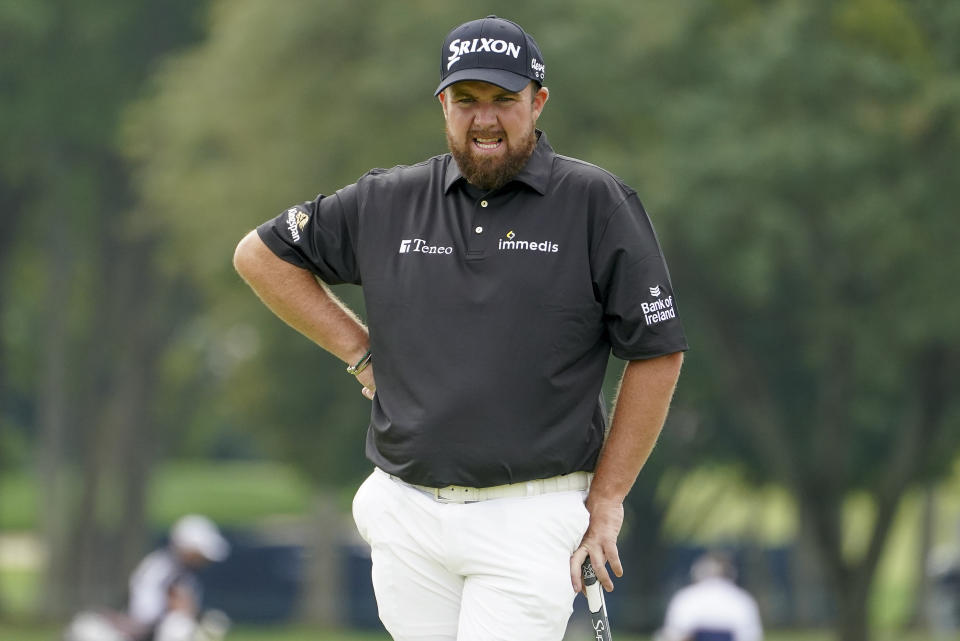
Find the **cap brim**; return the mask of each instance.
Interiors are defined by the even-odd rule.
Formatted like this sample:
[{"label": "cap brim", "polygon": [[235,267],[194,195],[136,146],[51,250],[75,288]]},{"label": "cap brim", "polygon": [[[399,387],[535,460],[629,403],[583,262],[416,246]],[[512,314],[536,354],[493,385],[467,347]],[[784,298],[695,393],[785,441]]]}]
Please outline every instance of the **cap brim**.
[{"label": "cap brim", "polygon": [[230,545],[223,537],[206,542],[198,551],[208,560],[217,562],[222,561],[229,556],[230,549]]},{"label": "cap brim", "polygon": [[501,69],[481,68],[471,68],[457,71],[446,77],[435,90],[436,96],[447,87],[455,83],[463,81],[481,81],[496,85],[509,91],[518,93],[530,83],[531,79],[525,76]]}]

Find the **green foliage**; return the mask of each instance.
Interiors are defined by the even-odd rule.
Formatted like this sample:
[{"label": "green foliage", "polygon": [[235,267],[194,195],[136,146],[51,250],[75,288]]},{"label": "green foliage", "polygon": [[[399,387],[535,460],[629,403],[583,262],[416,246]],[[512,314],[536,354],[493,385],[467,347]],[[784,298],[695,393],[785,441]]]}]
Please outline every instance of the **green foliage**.
[{"label": "green foliage", "polygon": [[[907,382],[920,350],[957,348],[956,301],[941,295],[956,265],[957,226],[950,224],[951,187],[945,176],[957,162],[957,134],[956,63],[935,65],[934,44],[918,41],[925,26],[912,19],[897,23],[902,33],[913,34],[908,56],[901,47],[883,48],[891,11],[907,11],[900,3],[856,2],[839,5],[833,18],[814,3],[774,3],[740,16],[715,16],[697,26],[688,38],[646,60],[659,71],[653,96],[670,95],[670,108],[656,111],[664,143],[653,151],[662,163],[660,190],[665,233],[696,351],[712,363],[708,377],[734,366],[719,348],[718,325],[728,323],[728,339],[756,355],[759,376],[769,379],[798,455],[813,455],[822,432],[809,426],[828,384],[839,370],[843,392],[839,428],[855,440],[842,440],[851,484],[876,483],[884,468],[875,464],[899,445],[891,436],[916,410],[917,388]],[[718,410],[736,423],[737,407],[720,397]],[[934,457],[942,470],[948,457]],[[955,451],[956,439],[944,450]]]},{"label": "green foliage", "polygon": [[[652,2],[416,2],[290,0],[279,7],[256,0],[216,1],[202,26],[192,2],[152,4],[99,0],[93,8],[54,2],[0,2],[0,193],[5,236],[0,241],[0,424],[6,462],[29,460],[24,446],[41,410],[33,405],[47,361],[36,358],[61,326],[71,378],[67,398],[88,403],[104,394],[112,362],[124,355],[115,321],[104,320],[107,303],[121,309],[141,302],[110,300],[112,261],[120,250],[142,252],[142,260],[121,263],[141,277],[161,272],[164,304],[153,319],[168,329],[156,379],[157,421],[167,454],[245,456],[265,450],[294,463],[315,483],[353,486],[368,470],[362,450],[368,405],[340,364],[271,317],[234,274],[229,261],[235,243],[254,225],[298,202],[349,183],[371,167],[410,163],[444,151],[441,115],[434,98],[440,42],[450,26],[492,12],[528,25],[544,51],[551,97],[540,123],[559,151],[606,166],[636,187],[651,212],[670,262],[692,346],[671,422],[641,484],[636,514],[647,514],[659,475],[709,458],[742,463],[748,479],[780,481],[834,509],[851,490],[879,497],[895,480],[907,483],[942,474],[960,446],[955,393],[958,299],[954,294],[959,228],[953,219],[960,130],[960,4],[935,0]],[[207,38],[191,50],[157,64],[159,54],[196,36],[203,26]],[[337,291],[362,313],[362,299],[354,287]],[[142,80],[156,70],[147,93]]]}]

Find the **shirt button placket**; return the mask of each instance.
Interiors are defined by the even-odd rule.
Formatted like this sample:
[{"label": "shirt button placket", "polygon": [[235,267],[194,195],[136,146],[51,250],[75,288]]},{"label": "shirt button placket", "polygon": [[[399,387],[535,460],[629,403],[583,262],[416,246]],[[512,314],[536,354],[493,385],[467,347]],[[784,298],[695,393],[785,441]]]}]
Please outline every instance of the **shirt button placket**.
[{"label": "shirt button placket", "polygon": [[472,246],[480,249],[484,255],[486,252],[486,241],[484,237],[484,231],[487,225],[486,216],[490,202],[486,199],[483,199],[478,202],[479,207],[475,211],[472,230]]}]

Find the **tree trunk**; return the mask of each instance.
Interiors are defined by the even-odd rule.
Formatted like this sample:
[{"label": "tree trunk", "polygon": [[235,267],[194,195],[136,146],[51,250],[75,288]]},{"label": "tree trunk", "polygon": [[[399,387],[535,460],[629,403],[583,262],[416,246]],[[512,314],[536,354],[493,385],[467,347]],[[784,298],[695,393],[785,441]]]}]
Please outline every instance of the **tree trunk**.
[{"label": "tree trunk", "polygon": [[927,614],[930,610],[930,581],[927,569],[929,565],[936,521],[937,504],[935,487],[931,484],[924,488],[922,495],[922,504],[919,527],[920,535],[920,544],[917,551],[917,572],[915,594],[909,626],[912,629],[921,629],[926,625]]},{"label": "tree trunk", "polygon": [[88,447],[84,448],[82,497],[74,532],[74,557],[79,560],[77,605],[86,607],[106,604],[118,607],[122,605],[128,574],[144,552],[147,516],[145,498],[155,447],[152,413],[157,365],[170,332],[166,302],[160,278],[151,264],[153,254],[152,243],[142,240],[105,247],[105,253],[113,258],[104,267],[103,289],[96,326],[100,330],[93,336],[89,367],[98,388],[88,395],[95,401],[87,410]]},{"label": "tree trunk", "polygon": [[[0,236],[0,444],[4,439],[4,434],[11,410],[12,393],[8,388],[9,376],[7,370],[9,361],[5,352],[4,332],[2,322],[5,317],[4,302],[9,299],[4,290],[7,282],[12,260],[10,255],[16,236],[17,226],[22,200],[19,194],[8,188],[6,184],[0,183],[0,221],[2,221],[4,231]],[[9,462],[5,460],[2,449],[0,451],[0,470],[8,468]],[[5,609],[3,595],[0,593],[0,619]]]},{"label": "tree trunk", "polygon": [[872,581],[859,580],[854,573],[848,585],[838,586],[837,594],[838,600],[837,627],[839,641],[869,641],[868,610],[869,587]]},{"label": "tree trunk", "polygon": [[41,611],[49,617],[61,618],[68,613],[66,588],[70,583],[71,560],[68,555],[68,536],[72,501],[71,496],[70,470],[67,459],[67,410],[69,402],[67,385],[68,355],[68,331],[66,314],[60,312],[63,301],[68,299],[74,265],[67,236],[69,231],[63,226],[53,225],[49,232],[49,243],[45,325],[42,331],[40,378],[37,397],[39,432],[38,470],[42,498],[40,520],[43,543],[48,552]]},{"label": "tree trunk", "polygon": [[[59,620],[82,607],[123,606],[128,573],[144,550],[147,482],[154,451],[152,416],[157,364],[170,335],[175,305],[170,304],[163,280],[154,266],[155,239],[129,235],[122,187],[127,181],[118,160],[101,157],[103,179],[115,187],[111,193],[116,198],[94,222],[97,228],[81,230],[87,239],[84,268],[93,267],[90,290],[84,292],[86,318],[76,311],[71,318],[51,312],[44,342],[47,366],[41,397],[43,436],[41,450],[44,504],[44,532],[50,559],[44,593],[44,613]],[[78,261],[68,253],[72,242],[66,225],[55,225],[50,233],[50,277],[48,310],[60,310],[74,284]],[[70,339],[68,324],[79,316],[90,329]]]},{"label": "tree trunk", "polygon": [[651,632],[661,626],[667,601],[663,584],[664,568],[667,552],[663,539],[664,510],[658,500],[670,500],[657,494],[657,483],[662,475],[654,469],[645,469],[627,498],[625,506],[628,514],[628,526],[620,544],[625,567],[625,575],[617,584],[617,589],[628,590],[624,594],[633,595],[629,600],[632,607],[618,615],[618,620],[622,618],[626,629]]}]

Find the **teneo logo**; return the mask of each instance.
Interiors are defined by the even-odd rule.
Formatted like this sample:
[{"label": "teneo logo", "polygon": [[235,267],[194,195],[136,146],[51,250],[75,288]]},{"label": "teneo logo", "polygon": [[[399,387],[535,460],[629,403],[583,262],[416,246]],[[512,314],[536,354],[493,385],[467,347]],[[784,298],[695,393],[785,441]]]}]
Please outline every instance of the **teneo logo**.
[{"label": "teneo logo", "polygon": [[515,232],[511,230],[502,238],[498,242],[498,248],[500,251],[513,250],[522,250],[552,253],[557,253],[559,250],[559,245],[551,241],[537,241],[515,240],[516,236]]},{"label": "teneo logo", "polygon": [[641,303],[641,307],[644,314],[646,325],[651,326],[676,317],[676,313],[671,295],[665,299],[661,299],[661,289],[659,285],[649,288],[650,295],[657,299],[651,303]]},{"label": "teneo logo", "polygon": [[287,227],[291,237],[294,242],[300,242],[300,232],[302,231],[309,219],[309,216],[294,206],[286,211],[286,215]]},{"label": "teneo logo", "polygon": [[447,246],[429,245],[424,239],[418,238],[412,239],[405,239],[401,241],[400,249],[398,253],[403,254],[414,252],[426,254],[438,254],[449,255],[453,253],[453,246]]},{"label": "teneo logo", "polygon": [[470,40],[462,41],[458,38],[451,42],[449,46],[449,50],[451,54],[448,58],[448,70],[466,54],[469,53],[488,52],[512,56],[513,58],[517,59],[521,51],[521,47],[516,44],[502,40],[497,40],[490,38],[477,38]]}]

